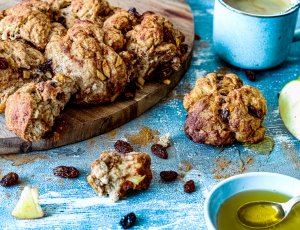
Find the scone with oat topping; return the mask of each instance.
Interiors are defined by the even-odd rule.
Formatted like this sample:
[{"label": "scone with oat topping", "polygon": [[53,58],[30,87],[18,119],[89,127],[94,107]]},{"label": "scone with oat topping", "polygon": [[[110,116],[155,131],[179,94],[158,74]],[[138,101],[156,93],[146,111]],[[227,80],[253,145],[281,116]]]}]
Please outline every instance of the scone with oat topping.
[{"label": "scone with oat topping", "polygon": [[168,69],[169,75],[163,77],[169,77],[175,70],[179,70],[184,60],[187,49],[186,45],[183,44],[185,37],[180,31],[174,28],[172,23],[165,18],[157,14],[150,12],[146,12],[141,17],[140,22],[141,23],[133,27],[133,29],[126,33],[126,37],[127,41],[126,50],[135,54],[137,59],[137,63],[135,67],[135,76],[141,84],[145,80],[151,78],[155,74],[155,70],[163,72],[162,70]]},{"label": "scone with oat topping", "polygon": [[85,21],[77,21],[72,28],[69,29],[66,36],[54,39],[49,42],[46,49],[46,57],[53,62],[52,68],[55,73],[62,73],[71,77],[74,79],[79,89],[75,96],[75,102],[78,104],[86,104],[90,105],[114,101],[124,89],[129,80],[126,66],[122,58],[110,47],[103,42],[105,32],[95,24]]},{"label": "scone with oat topping", "polygon": [[89,183],[93,188],[97,194],[104,196],[109,195],[110,200],[116,201],[126,196],[126,193],[129,189],[134,190],[144,190],[149,188],[152,178],[152,173],[150,167],[151,163],[151,159],[149,155],[145,153],[134,152],[123,154],[119,154],[115,151],[104,151],[97,160],[93,162],[91,168],[91,172],[87,179]]},{"label": "scone with oat topping", "polygon": [[48,41],[51,28],[51,20],[50,15],[41,12],[40,8],[36,7],[32,7],[25,4],[28,1],[25,1],[5,11],[4,12],[5,16],[0,22],[0,38],[3,40],[11,39],[12,40],[18,39],[22,39],[32,44],[37,48],[43,50],[46,46]]},{"label": "scone with oat topping", "polygon": [[23,139],[32,141],[41,139],[46,133],[52,129],[55,120],[61,113],[70,98],[76,89],[74,79],[58,74],[52,79],[44,82],[36,83],[32,82],[24,85],[8,98],[5,113],[6,126],[10,130]]},{"label": "scone with oat topping", "polygon": [[0,113],[4,111],[7,98],[19,88],[25,84],[29,82],[36,81],[40,81],[41,79],[40,75],[37,70],[38,66],[44,63],[44,57],[42,53],[24,42],[18,41],[5,40],[5,41],[0,40]]},{"label": "scone with oat topping", "polygon": [[267,110],[266,103],[265,99],[259,90],[249,85],[246,85],[238,89],[231,91],[225,99],[225,103],[222,104],[222,113],[228,113],[228,122],[230,130],[235,133],[235,137],[237,141],[242,142],[252,143],[256,143],[264,139],[265,133],[265,129],[262,125],[263,118],[266,114]]},{"label": "scone with oat topping", "polygon": [[262,124],[266,111],[266,102],[259,90],[248,85],[244,86],[241,80],[234,74],[221,74],[211,73],[197,80],[195,86],[190,93],[185,96],[183,102],[184,106],[188,113],[184,129],[187,136],[195,142],[214,145],[218,146],[231,144],[235,141],[250,143],[256,143],[262,141],[265,135],[265,129]]}]

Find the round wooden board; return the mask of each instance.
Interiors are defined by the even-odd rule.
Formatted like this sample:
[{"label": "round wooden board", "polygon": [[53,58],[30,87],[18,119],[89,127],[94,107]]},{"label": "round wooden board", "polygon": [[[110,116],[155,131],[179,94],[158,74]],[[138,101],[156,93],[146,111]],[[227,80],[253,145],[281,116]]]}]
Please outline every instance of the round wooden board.
[{"label": "round wooden board", "polygon": [[[111,104],[94,107],[80,108],[72,106],[67,106],[57,124],[51,137],[38,141],[32,142],[27,142],[19,138],[13,133],[6,129],[5,124],[4,114],[0,114],[0,154],[7,154],[49,149],[81,141],[109,131],[120,126],[129,121],[137,117],[160,101],[163,98],[176,86],[184,74],[188,67],[191,59],[192,50],[194,38],[194,25],[193,16],[190,7],[185,3],[181,3],[171,0],[109,0],[111,5],[118,6],[127,9],[133,6],[140,12],[151,11],[158,13],[166,17],[173,23],[175,27],[182,31],[186,37],[186,42],[189,47],[187,60],[183,68],[172,76],[172,81],[170,85],[166,85],[157,83],[147,83],[142,90],[138,90],[134,99],[125,101],[118,100]],[[0,10],[19,2],[16,0],[10,1],[0,0]]]}]

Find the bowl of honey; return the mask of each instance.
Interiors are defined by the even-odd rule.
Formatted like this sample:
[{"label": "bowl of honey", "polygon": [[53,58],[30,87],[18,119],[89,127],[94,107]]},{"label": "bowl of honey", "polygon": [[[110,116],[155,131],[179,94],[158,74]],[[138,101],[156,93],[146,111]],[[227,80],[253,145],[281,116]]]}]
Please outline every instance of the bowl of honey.
[{"label": "bowl of honey", "polygon": [[[289,200],[292,197],[300,195],[300,180],[296,178],[281,174],[265,172],[253,172],[234,176],[226,179],[217,184],[210,192],[205,200],[204,209],[204,214],[207,227],[210,230],[246,230],[253,229],[244,226],[239,220],[237,214],[238,209],[243,205],[249,202],[256,201],[262,201],[285,202]],[[265,228],[263,229],[282,230],[300,230],[300,203],[293,208],[293,209],[287,218],[279,224],[270,228]],[[254,212],[253,218],[260,218],[260,214]]]}]

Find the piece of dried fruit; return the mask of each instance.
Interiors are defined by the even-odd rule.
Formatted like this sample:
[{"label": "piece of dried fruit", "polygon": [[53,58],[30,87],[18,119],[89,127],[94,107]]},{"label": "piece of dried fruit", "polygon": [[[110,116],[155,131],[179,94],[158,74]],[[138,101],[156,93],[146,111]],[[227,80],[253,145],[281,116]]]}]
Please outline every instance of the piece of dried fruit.
[{"label": "piece of dried fruit", "polygon": [[131,228],[135,223],[136,221],[136,217],[135,213],[132,212],[122,217],[120,221],[120,225],[125,229]]},{"label": "piece of dried fruit", "polygon": [[46,71],[52,72],[52,60],[48,60],[42,64],[41,63],[38,67],[39,70],[45,73],[48,72]]},{"label": "piece of dried fruit", "polygon": [[246,77],[251,81],[253,82],[256,81],[256,77],[254,72],[250,70],[245,70]]},{"label": "piece of dried fruit", "polygon": [[159,144],[154,144],[151,146],[151,150],[153,154],[163,159],[167,159],[168,158],[168,154],[165,147]]},{"label": "piece of dried fruit", "polygon": [[128,153],[133,151],[133,148],[129,143],[122,140],[118,140],[114,145],[115,150],[119,153],[123,154]]},{"label": "piece of dried fruit", "polygon": [[9,66],[9,65],[6,59],[1,57],[0,58],[0,69],[4,69],[3,70],[8,68]]},{"label": "piece of dried fruit", "polygon": [[1,179],[0,184],[5,187],[13,186],[14,185],[18,183],[19,178],[18,174],[14,172],[11,172],[7,174]]},{"label": "piece of dried fruit", "polygon": [[27,142],[23,142],[20,147],[21,152],[26,153],[28,153],[32,151],[32,142],[30,141],[25,141]]},{"label": "piece of dried fruit", "polygon": [[135,7],[130,7],[132,8],[129,8],[128,12],[132,14],[136,17],[138,18],[142,16],[143,15],[139,14]]},{"label": "piece of dried fruit", "polygon": [[160,173],[160,177],[163,178],[161,179],[167,182],[175,181],[177,179],[178,173],[174,171],[163,171]]},{"label": "piece of dried fruit", "polygon": [[66,166],[57,166],[57,167],[53,169],[53,171],[54,175],[59,177],[66,178],[75,178],[79,176],[79,172],[75,167],[69,166],[70,167]]},{"label": "piece of dried fruit", "polygon": [[19,177],[17,173],[13,172],[10,172],[1,179],[0,184],[5,187],[13,186],[13,185],[17,184],[18,180]]},{"label": "piece of dried fruit", "polygon": [[254,106],[250,105],[249,104],[248,109],[249,114],[253,116],[258,118],[262,118],[263,116],[262,112],[261,110],[257,110]]},{"label": "piece of dried fruit", "polygon": [[193,180],[191,180],[187,181],[184,185],[184,191],[187,193],[191,193],[195,191],[195,184]]},{"label": "piece of dried fruit", "polygon": [[194,39],[197,41],[201,40],[201,37],[197,34],[195,34]]},{"label": "piece of dried fruit", "polygon": [[222,121],[227,122],[229,121],[229,110],[227,109],[224,110],[226,111],[220,110],[219,110]]}]

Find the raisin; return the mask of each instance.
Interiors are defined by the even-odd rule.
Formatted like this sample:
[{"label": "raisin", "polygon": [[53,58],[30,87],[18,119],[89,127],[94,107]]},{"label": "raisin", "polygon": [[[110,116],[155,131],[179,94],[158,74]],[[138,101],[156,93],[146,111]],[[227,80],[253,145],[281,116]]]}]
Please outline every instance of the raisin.
[{"label": "raisin", "polygon": [[217,78],[217,81],[222,81],[224,78],[224,76],[217,76],[216,80]]},{"label": "raisin", "polygon": [[138,13],[138,12],[135,7],[131,7],[131,9],[130,7],[128,11],[131,15],[132,13],[135,17],[140,18],[142,15]]},{"label": "raisin", "polygon": [[226,102],[224,98],[222,98],[219,103],[219,107],[220,106]]},{"label": "raisin", "polygon": [[228,122],[229,120],[229,110],[227,109],[226,108],[224,112],[221,108],[219,111],[221,118],[223,122]]},{"label": "raisin", "polygon": [[40,71],[45,72],[43,73],[50,71],[48,72],[52,72],[52,60],[49,60],[44,63],[39,65],[38,68]]},{"label": "raisin", "polygon": [[201,37],[197,34],[195,34],[194,39],[197,41],[201,40]]},{"label": "raisin", "polygon": [[135,83],[131,82],[132,83],[127,84],[123,93],[123,94],[120,96],[126,100],[131,100],[135,98],[136,91],[136,87]]},{"label": "raisin", "polygon": [[254,106],[250,105],[249,104],[248,109],[249,114],[253,116],[258,118],[262,118],[263,114],[262,115],[262,110],[257,110]]},{"label": "raisin", "polygon": [[151,147],[151,149],[152,153],[160,158],[165,159],[166,159],[168,158],[168,154],[165,147],[159,144],[153,144]]},{"label": "raisin", "polygon": [[250,70],[245,70],[246,77],[251,81],[253,82],[257,80],[256,79],[255,72],[254,72]]},{"label": "raisin", "polygon": [[195,184],[193,180],[191,180],[187,181],[184,185],[184,191],[187,193],[191,193],[195,191]]},{"label": "raisin", "polygon": [[132,212],[122,217],[120,221],[120,225],[125,229],[131,228],[135,223],[136,221],[136,217],[135,213]]},{"label": "raisin", "polygon": [[19,177],[17,173],[13,172],[10,172],[1,179],[0,184],[5,187],[13,186],[13,185],[17,184],[18,180]]},{"label": "raisin", "polygon": [[114,145],[115,150],[119,153],[123,154],[128,153],[133,151],[133,149],[131,145],[127,142],[120,140],[118,140]]},{"label": "raisin", "polygon": [[75,167],[69,166],[71,167],[65,166],[57,166],[57,167],[53,169],[53,171],[54,175],[59,177],[66,178],[75,178],[79,176],[79,172]]},{"label": "raisin", "polygon": [[175,42],[172,31],[171,31],[167,29],[165,29],[164,32],[164,36],[163,40],[168,43],[175,43]]},{"label": "raisin", "polygon": [[188,45],[186,44],[180,44],[180,50],[181,54],[186,54],[188,50]]},{"label": "raisin", "polygon": [[178,175],[178,173],[174,171],[162,171],[161,173],[160,171],[160,176],[162,180],[165,180],[163,181],[168,182],[175,181]]},{"label": "raisin", "polygon": [[9,66],[9,65],[6,59],[1,57],[0,58],[0,69],[4,69],[3,70],[8,68]]}]

